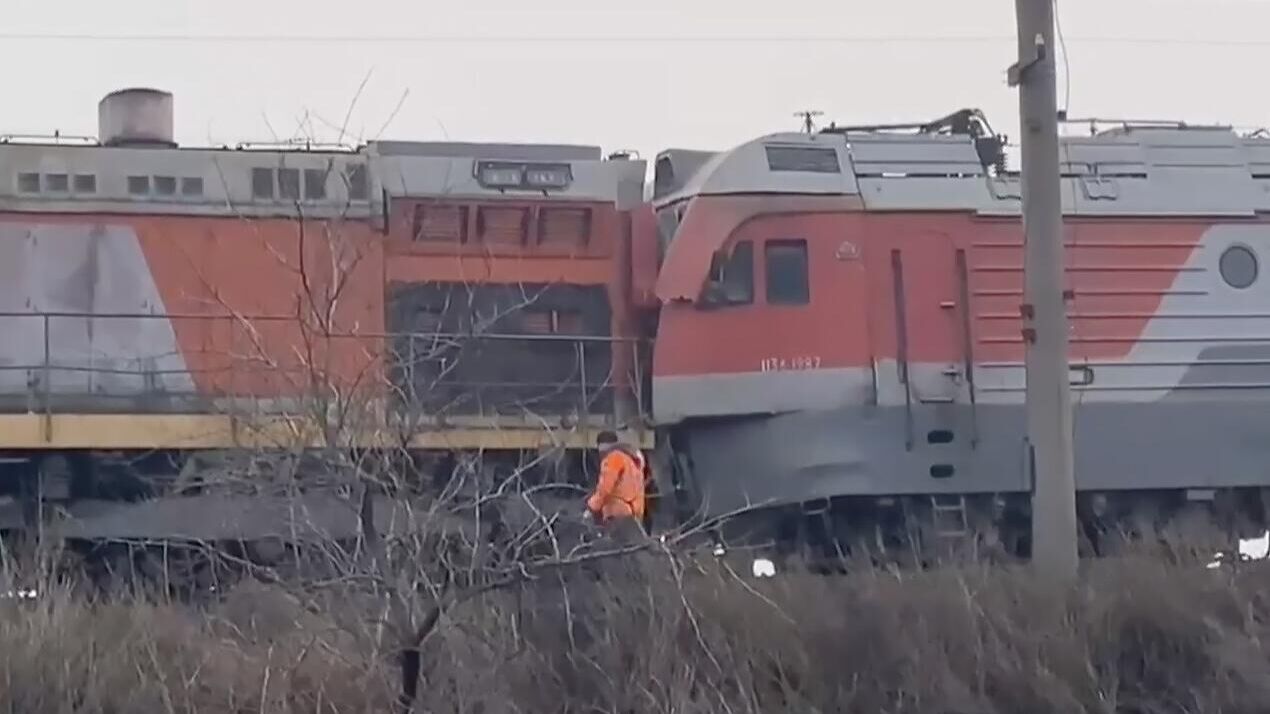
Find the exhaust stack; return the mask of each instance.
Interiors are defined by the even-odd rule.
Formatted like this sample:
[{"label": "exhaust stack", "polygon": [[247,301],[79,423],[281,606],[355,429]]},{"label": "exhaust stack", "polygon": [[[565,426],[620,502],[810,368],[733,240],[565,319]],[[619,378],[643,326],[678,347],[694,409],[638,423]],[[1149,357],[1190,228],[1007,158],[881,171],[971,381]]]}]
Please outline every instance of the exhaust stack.
[{"label": "exhaust stack", "polygon": [[99,139],[103,145],[113,147],[174,148],[178,145],[173,139],[173,95],[167,91],[145,88],[131,88],[115,91],[105,96],[99,103]]}]

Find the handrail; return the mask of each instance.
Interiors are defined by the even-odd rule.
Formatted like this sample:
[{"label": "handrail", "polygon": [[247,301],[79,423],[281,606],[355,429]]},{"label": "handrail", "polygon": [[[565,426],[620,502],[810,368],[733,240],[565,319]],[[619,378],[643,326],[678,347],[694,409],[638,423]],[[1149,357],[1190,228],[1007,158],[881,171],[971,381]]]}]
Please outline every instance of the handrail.
[{"label": "handrail", "polygon": [[[647,413],[646,360],[639,355],[652,341],[642,337],[601,335],[525,334],[474,331],[465,333],[336,330],[324,333],[296,315],[261,315],[48,311],[0,311],[0,321],[40,320],[41,344],[29,344],[30,364],[0,364],[0,375],[27,374],[20,384],[11,375],[4,378],[0,399],[25,400],[47,416],[77,403],[93,410],[125,400],[187,399],[210,404],[223,398],[270,399],[303,397],[309,365],[292,364],[292,355],[270,335],[259,345],[247,334],[261,323],[297,323],[314,328],[316,341],[338,351],[351,339],[367,345],[359,354],[380,375],[370,382],[378,396],[409,410],[483,414],[531,404],[547,404],[545,413],[607,415],[624,422],[628,414],[639,422]],[[193,354],[163,344],[161,352],[147,353],[147,345],[94,344],[93,338],[80,333],[66,341],[54,330],[59,321],[151,320],[226,323],[232,329]],[[474,345],[510,342],[572,346],[566,359],[560,349],[529,363],[512,378],[499,364],[499,352],[478,353],[468,363],[465,350]],[[343,380],[341,367],[332,365],[334,380]]]},{"label": "handrail", "polygon": [[[647,338],[634,336],[516,333],[476,332],[463,333],[455,332],[333,331],[320,336],[334,338],[383,339],[401,337],[420,337],[444,339],[475,339],[576,342],[644,343],[651,341]],[[224,314],[220,315],[168,313],[97,313],[58,311],[28,312],[10,311],[0,311],[0,318],[93,319],[148,319],[173,321],[200,320],[212,321],[226,320],[247,324],[255,322],[292,322],[309,324],[304,319],[293,315],[244,315]]]},{"label": "handrail", "polygon": [[897,367],[899,380],[903,386],[905,395],[905,449],[911,451],[913,447],[914,431],[912,408],[912,387],[910,377],[910,370],[908,346],[908,326],[906,310],[906,294],[904,284],[902,255],[900,250],[891,250],[891,259],[893,290],[894,315],[897,345]]},{"label": "handrail", "polygon": [[97,137],[86,135],[64,134],[56,131],[52,134],[30,133],[0,133],[0,144],[29,144],[33,145],[62,144],[89,146],[101,146]]}]

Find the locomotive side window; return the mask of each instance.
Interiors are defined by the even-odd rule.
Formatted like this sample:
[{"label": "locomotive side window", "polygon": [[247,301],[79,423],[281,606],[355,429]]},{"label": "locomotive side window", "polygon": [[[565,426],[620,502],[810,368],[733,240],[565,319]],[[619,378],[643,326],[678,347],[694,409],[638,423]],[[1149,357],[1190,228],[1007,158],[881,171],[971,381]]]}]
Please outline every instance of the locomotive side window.
[{"label": "locomotive side window", "polygon": [[303,174],[304,198],[310,200],[324,200],[327,196],[326,188],[327,172],[325,169],[304,169]]},{"label": "locomotive side window", "polygon": [[807,244],[805,240],[775,240],[765,243],[766,295],[768,304],[783,305],[804,305],[809,303],[809,288]]},{"label": "locomotive side window", "polygon": [[279,193],[279,197],[283,199],[295,200],[299,199],[301,195],[300,186],[300,173],[298,169],[284,168],[277,169],[277,177]]},{"label": "locomotive side window", "polygon": [[26,193],[37,193],[40,191],[41,181],[40,174],[33,172],[24,172],[18,174],[18,183],[19,191]]},{"label": "locomotive side window", "polygon": [[769,169],[774,172],[787,171],[838,174],[842,172],[836,151],[832,148],[825,148],[798,146],[765,146]]},{"label": "locomotive side window", "polygon": [[185,177],[181,179],[181,194],[187,196],[202,196],[204,192],[203,177]]},{"label": "locomotive side window", "polygon": [[1250,249],[1240,245],[1234,245],[1225,250],[1219,260],[1219,271],[1224,281],[1233,288],[1242,289],[1249,287],[1256,279],[1258,272],[1258,265],[1257,258]]},{"label": "locomotive side window", "polygon": [[62,193],[69,191],[69,179],[67,174],[63,173],[50,173],[44,175],[45,187],[47,191]]},{"label": "locomotive side window", "polygon": [[369,185],[367,169],[365,164],[352,164],[345,167],[345,180],[347,184],[348,195],[350,200],[355,201],[362,201],[367,200],[369,191]]},{"label": "locomotive side window", "polygon": [[258,198],[271,199],[274,195],[274,185],[273,172],[267,168],[252,168],[252,193],[253,197]]},{"label": "locomotive side window", "polygon": [[712,304],[740,305],[753,303],[754,291],[753,243],[747,240],[738,242],[731,253],[725,258],[721,253],[716,253],[711,268],[711,278],[705,301]]}]

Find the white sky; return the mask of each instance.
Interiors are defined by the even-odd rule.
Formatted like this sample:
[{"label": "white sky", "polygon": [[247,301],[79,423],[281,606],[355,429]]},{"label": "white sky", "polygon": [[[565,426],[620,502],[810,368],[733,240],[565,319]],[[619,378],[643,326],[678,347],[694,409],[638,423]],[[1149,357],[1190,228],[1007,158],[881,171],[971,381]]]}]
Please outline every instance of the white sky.
[{"label": "white sky", "polygon": [[[749,0],[643,0],[639,2],[482,0],[465,5],[413,0],[0,0],[1,130],[96,134],[96,102],[110,89],[151,85],[175,93],[177,137],[182,144],[224,143],[306,135],[334,138],[364,77],[371,76],[348,121],[354,138],[374,138],[403,100],[383,138],[599,143],[609,150],[633,147],[647,157],[668,146],[721,149],[767,132],[798,128],[793,112],[814,107],[840,123],[927,120],[964,106],[981,106],[997,130],[1016,135],[1017,96],[1005,83],[1005,68],[1014,60],[1014,14],[1011,0],[810,0],[778,3]],[[1270,65],[1270,0],[1057,0],[1070,55],[1072,116],[1172,118],[1257,126],[1270,123],[1270,92],[1264,88],[1263,68]]]}]

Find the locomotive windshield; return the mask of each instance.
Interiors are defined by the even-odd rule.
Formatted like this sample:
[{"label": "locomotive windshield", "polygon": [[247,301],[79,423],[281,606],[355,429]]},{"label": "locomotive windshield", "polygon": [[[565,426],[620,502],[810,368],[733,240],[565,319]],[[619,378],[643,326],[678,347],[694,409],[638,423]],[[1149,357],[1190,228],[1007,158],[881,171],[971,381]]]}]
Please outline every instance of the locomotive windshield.
[{"label": "locomotive windshield", "polygon": [[703,297],[706,304],[719,305],[729,305],[748,304],[753,301],[754,286],[753,249],[751,241],[739,241],[728,255],[725,251],[716,252],[713,257],[711,266],[710,279]]}]

